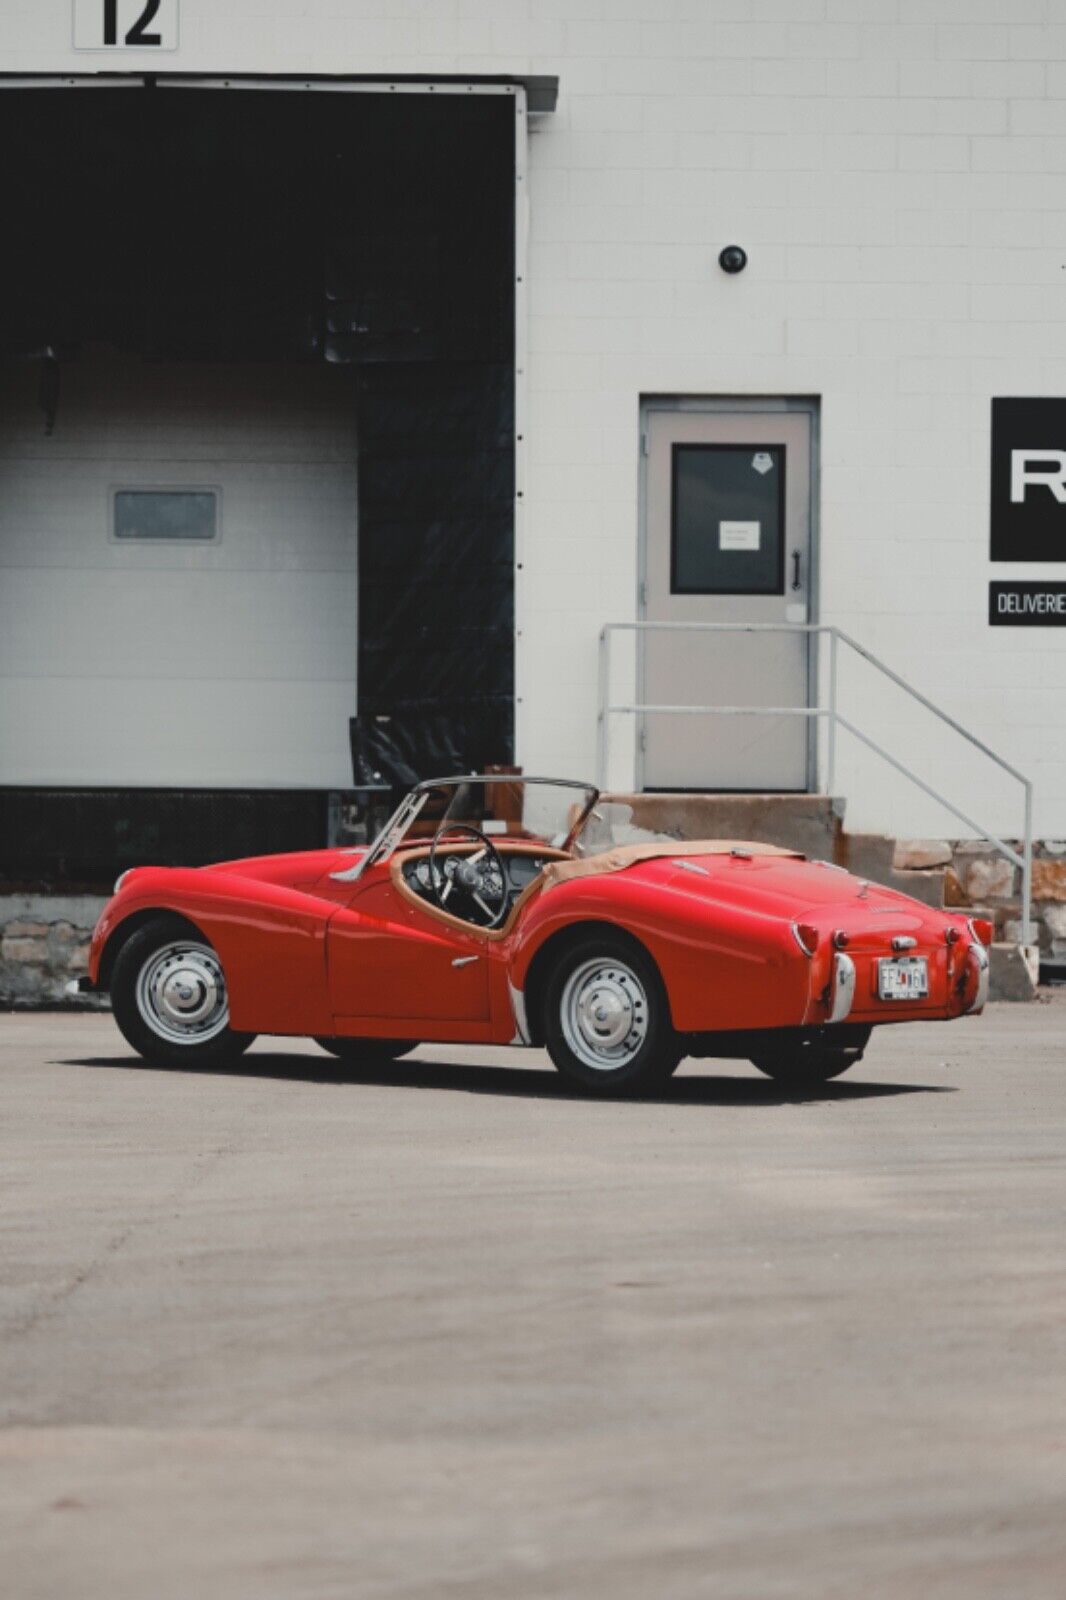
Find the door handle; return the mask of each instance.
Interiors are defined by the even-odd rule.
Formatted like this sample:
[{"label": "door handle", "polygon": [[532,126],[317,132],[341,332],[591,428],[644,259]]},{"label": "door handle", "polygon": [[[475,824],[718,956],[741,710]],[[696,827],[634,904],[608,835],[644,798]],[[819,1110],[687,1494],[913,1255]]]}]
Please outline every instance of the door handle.
[{"label": "door handle", "polygon": [[801,552],[797,549],[792,552],[793,570],[793,578],[791,586],[793,591],[799,590],[801,586],[800,574]]},{"label": "door handle", "polygon": [[454,958],[451,963],[453,968],[461,968],[478,960],[479,958],[476,954],[464,957]]}]

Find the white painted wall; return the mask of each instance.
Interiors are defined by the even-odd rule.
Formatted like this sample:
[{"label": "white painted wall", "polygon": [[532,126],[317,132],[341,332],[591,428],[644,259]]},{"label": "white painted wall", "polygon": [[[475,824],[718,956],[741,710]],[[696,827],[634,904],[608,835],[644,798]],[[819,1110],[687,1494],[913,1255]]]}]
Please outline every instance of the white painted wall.
[{"label": "white painted wall", "polygon": [[[643,393],[820,395],[822,399],[822,617],[852,631],[1037,781],[1037,832],[1066,837],[1066,631],[987,628],[987,580],[1014,574],[987,562],[989,398],[994,394],[1066,394],[1066,214],[1056,201],[1066,166],[1066,9],[1053,0],[658,0],[355,0],[341,8],[331,0],[182,0],[180,50],[168,56],[73,53],[68,8],[25,8],[5,20],[0,67],[18,71],[163,66],[188,70],[560,74],[559,111],[536,122],[530,147],[530,337],[524,561],[520,593],[520,757],[528,767],[587,773],[594,763],[596,636],[602,621],[635,613],[638,396]],[[895,696],[884,697],[856,675],[852,697],[891,745],[998,830],[1021,826],[1012,791]],[[914,834],[951,824],[889,771],[854,757],[843,744],[840,783],[856,825]],[[715,265],[720,246],[735,240],[750,250],[748,271],[729,279]]]},{"label": "white painted wall", "polygon": [[[357,605],[356,441],[350,374],[324,367],[153,365],[90,352],[63,367],[56,427],[48,438],[37,402],[38,369],[27,363],[0,367],[0,749],[5,783],[98,785],[341,786],[351,781],[346,719],[355,708]],[[213,544],[117,543],[110,537],[110,491],[140,486],[218,486],[221,490],[221,538]]]}]

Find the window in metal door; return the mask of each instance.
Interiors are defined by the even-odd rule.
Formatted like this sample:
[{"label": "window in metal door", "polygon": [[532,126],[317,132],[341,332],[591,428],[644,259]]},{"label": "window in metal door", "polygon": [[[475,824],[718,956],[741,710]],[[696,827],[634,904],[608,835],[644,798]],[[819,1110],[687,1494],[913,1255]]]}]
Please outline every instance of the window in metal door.
[{"label": "window in metal door", "polygon": [[784,585],[783,512],[785,449],[778,447],[673,444],[671,536],[671,587],[673,594],[781,594]]},{"label": "window in metal door", "polygon": [[[792,624],[810,621],[811,491],[814,403],[781,401],[744,403],[646,401],[643,420],[645,446],[642,620],[661,623]],[[810,704],[808,636],[785,632],[701,632],[673,628],[642,634],[639,664],[641,701],[649,705],[783,708],[780,715],[649,713],[642,719],[638,779],[646,789],[766,791],[806,790],[810,760],[809,718],[784,712]]]}]

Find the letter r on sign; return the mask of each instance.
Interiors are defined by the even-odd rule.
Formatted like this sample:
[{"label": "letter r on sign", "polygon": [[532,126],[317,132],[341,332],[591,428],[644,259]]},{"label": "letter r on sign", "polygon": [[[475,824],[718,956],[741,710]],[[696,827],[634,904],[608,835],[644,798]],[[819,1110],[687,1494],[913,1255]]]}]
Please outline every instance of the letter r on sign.
[{"label": "letter r on sign", "polygon": [[1011,451],[1011,483],[1010,498],[1013,503],[1020,503],[1025,501],[1027,487],[1045,487],[1059,503],[1066,503],[1066,452],[1055,450],[1034,450],[1016,449]]}]

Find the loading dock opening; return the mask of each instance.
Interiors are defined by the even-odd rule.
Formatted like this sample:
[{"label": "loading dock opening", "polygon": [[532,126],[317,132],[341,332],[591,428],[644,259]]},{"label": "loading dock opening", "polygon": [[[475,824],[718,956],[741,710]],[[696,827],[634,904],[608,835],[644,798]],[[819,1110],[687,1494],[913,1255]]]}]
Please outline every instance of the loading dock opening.
[{"label": "loading dock opening", "polygon": [[[105,539],[106,498],[123,485],[78,479],[66,435],[80,376],[102,361],[174,373],[176,390],[223,364],[243,383],[281,373],[328,366],[339,404],[354,416],[351,465],[358,520],[357,616],[351,615],[351,650],[359,716],[411,719],[487,763],[513,757],[516,117],[525,96],[518,86],[140,79],[19,83],[0,98],[0,138],[21,156],[8,167],[9,250],[0,305],[0,358],[18,414],[0,438],[6,455],[16,432],[33,432],[39,466],[63,459],[71,498],[83,502],[73,553],[55,532],[56,519],[14,490],[19,474],[0,470],[0,561],[25,630],[65,632],[59,577],[84,606],[86,585],[116,566],[116,542]],[[0,879],[61,880],[61,863],[29,858],[3,814],[44,792],[61,831],[64,795],[103,778],[77,759],[87,701],[102,724],[112,712],[106,681],[131,678],[110,626],[93,636],[90,616],[79,657],[32,694],[20,693],[17,645],[0,646],[0,674],[9,680],[3,700]],[[126,716],[124,755],[106,788],[116,836],[153,787],[175,775],[143,761],[148,723]],[[313,595],[276,628],[276,681],[318,641]],[[188,788],[227,788],[237,774],[208,753],[227,744],[225,712],[189,767]],[[167,447],[141,453],[139,482],[171,483],[180,407],[158,427]],[[32,727],[43,715],[69,766],[37,764]],[[312,492],[291,510],[286,560],[300,567],[300,523],[318,516]],[[189,665],[201,702],[217,708],[218,653],[207,650],[208,666]],[[286,733],[264,693],[251,718],[262,749]],[[182,550],[184,565],[219,557],[236,513],[223,484],[224,534],[219,546]],[[245,764],[239,788],[296,783],[292,758],[252,779]],[[248,736],[248,698],[229,697],[232,738]],[[161,695],[174,668],[141,653],[138,675],[158,674]],[[157,860],[174,853],[163,810]],[[337,760],[347,761],[347,727],[337,717]],[[225,617],[208,624],[217,640]]]}]

